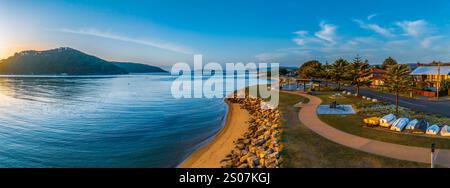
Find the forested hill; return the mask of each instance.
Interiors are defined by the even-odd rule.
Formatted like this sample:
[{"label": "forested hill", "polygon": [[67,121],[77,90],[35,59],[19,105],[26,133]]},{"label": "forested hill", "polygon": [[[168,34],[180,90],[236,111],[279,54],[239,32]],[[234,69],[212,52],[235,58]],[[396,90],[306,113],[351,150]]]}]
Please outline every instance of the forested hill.
[{"label": "forested hill", "polygon": [[57,74],[80,75],[92,75],[119,74],[138,73],[161,72],[167,72],[157,67],[143,64],[133,63],[111,62],[84,53],[74,49],[65,47],[66,48],[60,48],[44,51],[32,51],[34,50],[20,52],[6,59],[0,60],[0,74],[21,75],[53,75]]}]

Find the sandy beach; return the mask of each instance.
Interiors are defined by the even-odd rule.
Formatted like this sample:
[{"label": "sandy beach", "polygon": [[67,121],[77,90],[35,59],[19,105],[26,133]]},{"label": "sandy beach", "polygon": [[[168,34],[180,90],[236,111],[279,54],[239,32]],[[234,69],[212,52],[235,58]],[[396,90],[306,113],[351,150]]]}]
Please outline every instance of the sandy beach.
[{"label": "sandy beach", "polygon": [[188,158],[179,165],[180,168],[220,168],[221,166],[220,161],[224,159],[230,152],[235,146],[234,141],[243,135],[245,131],[247,131],[249,125],[247,123],[250,117],[249,113],[245,109],[241,109],[240,104],[234,104],[227,102],[229,107],[229,111],[227,117],[224,128],[218,133],[212,142],[196,151]]}]

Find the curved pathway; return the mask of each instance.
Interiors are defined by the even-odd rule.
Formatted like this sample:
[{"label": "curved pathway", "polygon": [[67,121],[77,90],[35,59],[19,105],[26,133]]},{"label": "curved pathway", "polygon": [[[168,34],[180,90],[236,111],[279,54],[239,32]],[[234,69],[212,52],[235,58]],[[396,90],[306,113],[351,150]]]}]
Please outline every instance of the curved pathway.
[{"label": "curved pathway", "polygon": [[[361,137],[350,134],[337,129],[321,121],[316,112],[317,108],[322,102],[320,98],[313,96],[296,92],[286,91],[282,91],[288,93],[300,95],[309,99],[309,103],[303,104],[299,112],[298,116],[301,122],[307,127],[318,134],[336,143],[355,149],[378,155],[384,156],[397,159],[426,163],[430,163],[430,148],[426,148],[402,145],[384,142]],[[436,164],[447,167],[450,167],[450,150],[444,149],[437,149],[435,153],[436,157]]]}]

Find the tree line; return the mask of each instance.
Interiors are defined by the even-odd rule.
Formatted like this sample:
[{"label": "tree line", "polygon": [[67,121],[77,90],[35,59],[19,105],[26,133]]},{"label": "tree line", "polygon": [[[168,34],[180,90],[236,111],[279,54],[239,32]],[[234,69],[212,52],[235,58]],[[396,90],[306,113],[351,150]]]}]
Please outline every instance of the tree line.
[{"label": "tree line", "polygon": [[[316,60],[307,61],[299,67],[298,72],[300,78],[305,79],[323,80],[326,84],[329,80],[337,83],[338,90],[341,90],[341,86],[344,82],[348,83],[356,88],[356,96],[360,96],[360,88],[371,84],[372,80],[367,78],[371,75],[370,69],[372,68],[367,59],[363,59],[359,56],[357,56],[350,62],[343,58],[337,59],[334,63],[330,64],[327,63],[323,64]],[[378,68],[385,70],[384,77],[385,86],[387,87],[389,91],[395,93],[396,97],[396,110],[398,114],[398,105],[399,93],[407,91],[412,87],[412,85],[410,73],[411,71],[408,65],[404,64],[398,64],[396,60],[388,56]]]}]

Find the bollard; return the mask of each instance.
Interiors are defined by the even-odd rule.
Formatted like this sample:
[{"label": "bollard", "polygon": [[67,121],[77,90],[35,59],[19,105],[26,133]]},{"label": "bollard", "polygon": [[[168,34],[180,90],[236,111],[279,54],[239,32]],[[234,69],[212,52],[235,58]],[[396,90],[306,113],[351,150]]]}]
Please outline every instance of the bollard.
[{"label": "bollard", "polygon": [[434,163],[435,157],[434,152],[435,154],[435,143],[432,143],[431,146],[431,157],[430,161],[431,165],[431,168],[434,168],[435,167]]}]

